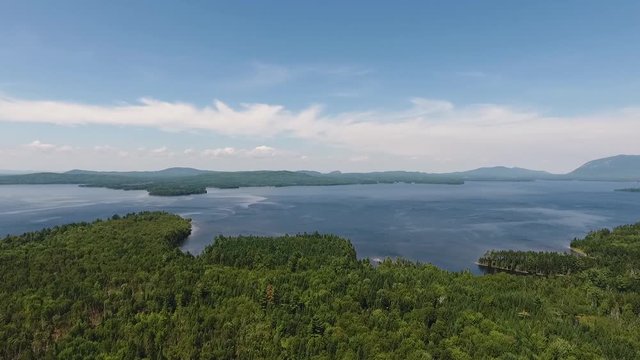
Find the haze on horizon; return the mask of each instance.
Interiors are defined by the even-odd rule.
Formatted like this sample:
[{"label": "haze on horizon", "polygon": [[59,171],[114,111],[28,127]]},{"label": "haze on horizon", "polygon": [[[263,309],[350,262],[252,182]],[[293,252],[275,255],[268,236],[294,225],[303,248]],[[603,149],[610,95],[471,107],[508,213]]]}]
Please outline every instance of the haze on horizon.
[{"label": "haze on horizon", "polygon": [[620,154],[640,154],[640,69],[640,47],[634,46],[640,34],[640,2],[620,1],[613,4],[596,1],[538,2],[518,3],[510,1],[441,3],[413,1],[399,3],[341,2],[304,3],[286,0],[268,4],[240,1],[175,3],[170,1],[89,3],[82,1],[51,2],[11,0],[4,2],[0,20],[0,169],[65,171],[75,168],[94,170],[147,170],[181,166],[215,170],[298,169],[333,171],[410,170],[444,172],[499,165],[516,166],[565,174],[589,160]]}]

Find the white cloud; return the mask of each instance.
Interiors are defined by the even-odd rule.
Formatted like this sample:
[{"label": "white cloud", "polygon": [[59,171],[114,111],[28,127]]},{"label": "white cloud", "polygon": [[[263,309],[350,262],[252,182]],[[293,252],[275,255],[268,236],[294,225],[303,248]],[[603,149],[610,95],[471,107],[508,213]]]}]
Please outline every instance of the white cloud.
[{"label": "white cloud", "polygon": [[273,148],[268,146],[262,145],[256,147],[248,152],[248,155],[254,157],[266,157],[273,156],[276,154],[276,150]]},{"label": "white cloud", "polygon": [[228,156],[232,156],[236,154],[236,149],[232,147],[226,147],[224,148],[206,149],[201,152],[202,156],[215,157]]},{"label": "white cloud", "polygon": [[454,105],[450,102],[446,101],[429,99],[419,98],[414,98],[410,100],[414,107],[415,115],[418,116],[432,114],[443,114],[454,110]]},{"label": "white cloud", "polygon": [[25,147],[38,150],[52,150],[56,148],[56,146],[52,144],[42,143],[42,142],[38,140],[34,140],[34,141],[28,144],[25,144]]},{"label": "white cloud", "polygon": [[44,152],[51,152],[55,151],[64,152],[73,150],[73,147],[66,145],[59,145],[44,143],[39,140],[35,140],[30,143],[24,145],[24,147],[33,150]]},{"label": "white cloud", "polygon": [[92,148],[96,151],[102,151],[107,152],[116,150],[112,147],[113,146],[108,145],[97,145]]},{"label": "white cloud", "polygon": [[206,157],[229,157],[233,156],[238,157],[250,157],[254,158],[273,157],[278,153],[276,149],[265,145],[261,145],[256,147],[252,149],[239,149],[230,147],[207,149],[202,150],[200,154]]},{"label": "white cloud", "polygon": [[[161,101],[147,98],[133,104],[102,106],[56,101],[38,101],[0,97],[0,121],[26,123],[47,123],[65,125],[82,125],[103,124],[148,127],[169,130],[205,130],[235,138],[240,137],[277,143],[279,138],[293,138],[351,152],[351,156],[367,156],[373,164],[382,155],[423,159],[425,170],[453,170],[479,166],[500,164],[525,166],[560,171],[569,170],[582,162],[593,158],[621,153],[640,153],[640,143],[636,140],[640,130],[640,108],[629,108],[580,116],[550,116],[534,111],[493,104],[482,104],[459,107],[446,101],[415,98],[407,109],[393,112],[370,111],[341,113],[333,115],[324,114],[319,106],[312,106],[297,112],[288,110],[282,106],[266,104],[245,104],[238,108],[233,108],[220,101],[215,101],[212,106],[198,107],[186,103]],[[226,156],[268,156],[275,151],[266,145],[244,150],[230,147],[200,151],[202,155],[217,157]],[[34,141],[29,147],[52,150],[54,145]]]}]

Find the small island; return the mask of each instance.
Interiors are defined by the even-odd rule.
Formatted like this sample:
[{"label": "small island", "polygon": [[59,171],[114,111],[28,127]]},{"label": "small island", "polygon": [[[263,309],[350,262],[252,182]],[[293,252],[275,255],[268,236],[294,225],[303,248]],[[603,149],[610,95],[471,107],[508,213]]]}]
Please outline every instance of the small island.
[{"label": "small island", "polygon": [[617,189],[614,191],[625,192],[636,192],[640,193],[640,188],[620,188],[622,189]]}]

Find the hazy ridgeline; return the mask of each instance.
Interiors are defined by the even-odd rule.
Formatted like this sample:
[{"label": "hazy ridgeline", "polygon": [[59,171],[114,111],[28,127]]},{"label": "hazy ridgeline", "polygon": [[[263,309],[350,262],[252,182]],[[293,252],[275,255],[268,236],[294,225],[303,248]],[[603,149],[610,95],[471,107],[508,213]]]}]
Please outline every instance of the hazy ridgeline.
[{"label": "hazy ridgeline", "polygon": [[[239,171],[233,172],[201,170],[190,168],[169,168],[157,171],[134,171],[126,172],[73,170],[61,173],[50,172],[14,175],[0,175],[0,185],[7,184],[77,184],[83,186],[127,190],[145,190],[152,196],[176,196],[207,193],[207,187],[224,189],[244,187],[322,186],[341,185],[406,183],[423,184],[441,184],[460,185],[467,181],[513,181],[558,180],[629,181],[640,181],[640,156],[619,155],[591,161],[566,174],[558,174],[515,167],[485,167],[467,171],[447,173],[432,173],[401,171],[391,171],[360,173],[344,173],[337,171],[326,173],[314,171]],[[621,189],[625,191],[633,191],[633,189]]]}]

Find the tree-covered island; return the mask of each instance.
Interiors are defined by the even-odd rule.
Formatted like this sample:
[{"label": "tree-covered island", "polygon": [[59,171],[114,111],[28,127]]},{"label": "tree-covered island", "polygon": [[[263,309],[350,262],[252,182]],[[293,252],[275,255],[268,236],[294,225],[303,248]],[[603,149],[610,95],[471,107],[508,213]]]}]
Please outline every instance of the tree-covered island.
[{"label": "tree-covered island", "polygon": [[207,187],[224,189],[244,187],[250,187],[271,186],[275,187],[294,186],[321,186],[367,184],[413,183],[418,184],[442,184],[459,185],[465,183],[462,179],[448,175],[430,174],[415,172],[394,171],[365,173],[323,173],[308,171],[246,171],[230,172],[210,171],[187,168],[171,168],[159,171],[115,172],[102,172],[77,170],[61,173],[38,173],[18,175],[8,175],[0,176],[0,185],[17,184],[75,184],[86,187],[100,187],[123,190],[146,190],[151,196],[176,196],[207,193]]}]

